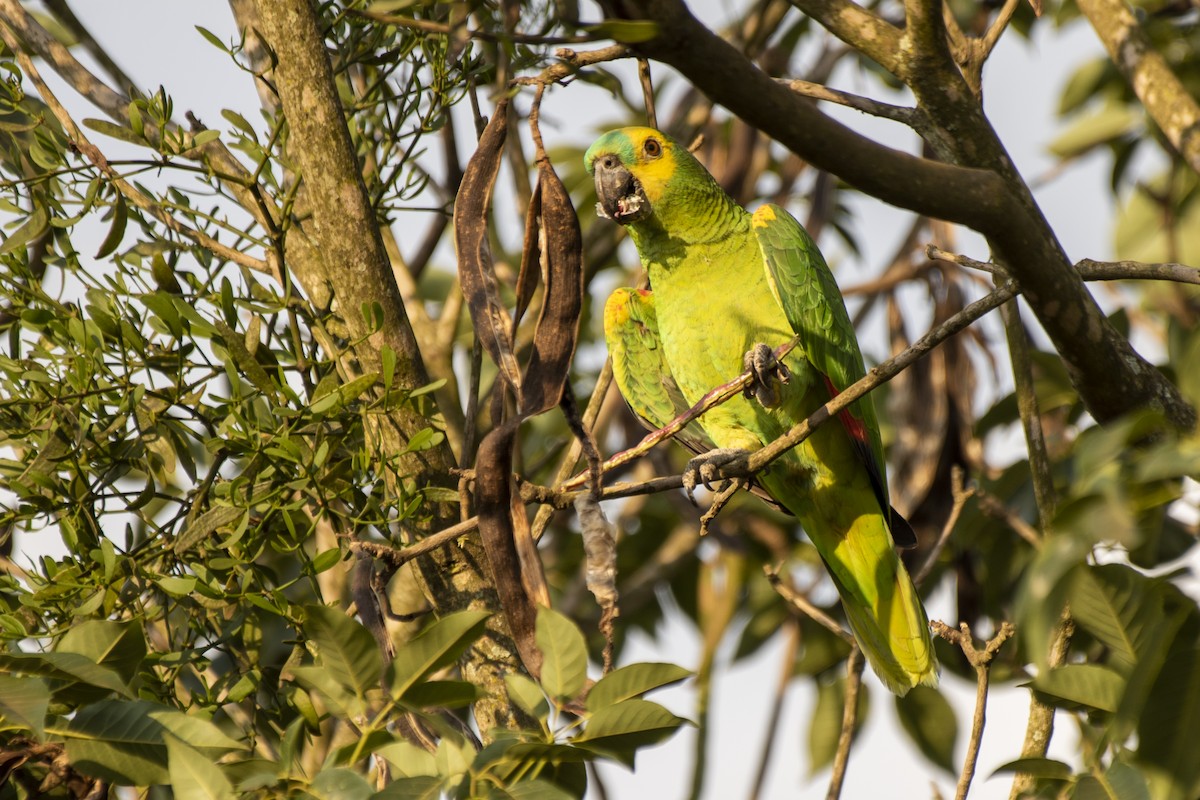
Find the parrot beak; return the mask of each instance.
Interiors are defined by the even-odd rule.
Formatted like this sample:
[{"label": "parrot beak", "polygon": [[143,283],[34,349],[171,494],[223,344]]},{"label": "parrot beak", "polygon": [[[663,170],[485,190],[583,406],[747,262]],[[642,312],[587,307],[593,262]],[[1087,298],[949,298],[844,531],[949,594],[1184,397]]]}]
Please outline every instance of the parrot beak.
[{"label": "parrot beak", "polygon": [[617,156],[607,153],[596,158],[593,165],[595,185],[598,199],[597,208],[598,215],[612,219],[622,225],[638,221],[650,213],[650,205],[640,184],[631,172],[622,164]]}]

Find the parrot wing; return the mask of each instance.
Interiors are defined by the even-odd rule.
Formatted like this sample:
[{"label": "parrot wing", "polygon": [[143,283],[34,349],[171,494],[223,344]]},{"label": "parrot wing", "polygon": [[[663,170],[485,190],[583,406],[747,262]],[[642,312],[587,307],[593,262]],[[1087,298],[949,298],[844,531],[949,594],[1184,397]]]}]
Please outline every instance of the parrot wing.
[{"label": "parrot wing", "polygon": [[[621,394],[628,406],[641,423],[651,430],[659,429],[691,408],[672,375],[661,344],[653,295],[649,290],[620,288],[611,295],[606,304],[604,314],[605,339],[613,364],[613,374]],[[693,421],[673,437],[694,453],[701,454],[717,447],[698,423]],[[792,514],[752,480],[748,490],[781,513]]]},{"label": "parrot wing", "polygon": [[[616,289],[607,301],[604,313],[605,340],[613,362],[613,374],[622,396],[633,413],[650,430],[661,428],[690,408],[670,372],[660,340],[653,295],[651,291],[628,288]],[[698,424],[693,421],[674,437],[691,450],[701,454],[716,446]]]},{"label": "parrot wing", "polygon": [[[815,243],[801,224],[786,209],[768,203],[753,214],[752,227],[763,255],[769,286],[793,330],[800,338],[800,347],[811,364],[823,376],[830,399],[866,375],[863,360],[851,322],[835,280]],[[910,525],[890,504],[885,476],[885,465],[882,442],[875,410],[869,398],[863,397],[839,413],[838,417],[866,468],[881,509],[887,509],[893,540],[901,547],[916,546],[916,536]]]}]

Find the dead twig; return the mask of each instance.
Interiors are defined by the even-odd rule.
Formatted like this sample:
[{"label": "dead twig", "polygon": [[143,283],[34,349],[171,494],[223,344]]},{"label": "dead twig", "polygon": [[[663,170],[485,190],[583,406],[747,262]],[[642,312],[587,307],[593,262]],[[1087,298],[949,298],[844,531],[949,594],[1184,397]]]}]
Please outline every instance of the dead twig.
[{"label": "dead twig", "polygon": [[960,466],[954,465],[951,472],[951,482],[953,505],[937,541],[931,549],[922,565],[913,577],[914,585],[919,588],[932,570],[947,542],[959,518],[967,500],[976,494],[976,487],[964,488],[964,473]]},{"label": "dead twig", "polygon": [[839,800],[846,772],[850,749],[857,724],[858,710],[858,697],[865,661],[861,650],[855,645],[852,649],[847,662],[847,675],[845,691],[842,724],[834,760],[829,788],[825,800]]},{"label": "dead twig", "polygon": [[770,565],[764,565],[764,573],[773,589],[790,605],[833,633],[857,650],[857,644],[853,635],[847,631],[835,620],[809,601],[805,595],[795,589],[779,572],[779,567]]},{"label": "dead twig", "polygon": [[963,621],[957,630],[935,619],[930,625],[934,633],[960,648],[977,673],[977,685],[976,704],[967,752],[956,790],[955,800],[965,800],[975,771],[986,717],[986,705],[990,676],[990,664],[1002,645],[1015,634],[1015,629],[1011,623],[1004,621],[995,636],[980,650],[975,647],[969,626]]}]

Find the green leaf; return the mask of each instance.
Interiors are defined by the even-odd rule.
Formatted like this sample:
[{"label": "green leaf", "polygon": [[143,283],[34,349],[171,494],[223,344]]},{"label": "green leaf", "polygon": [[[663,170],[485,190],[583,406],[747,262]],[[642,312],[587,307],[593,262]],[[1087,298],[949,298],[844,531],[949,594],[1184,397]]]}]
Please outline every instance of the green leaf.
[{"label": "green leaf", "polygon": [[49,215],[45,205],[35,205],[26,221],[4,240],[0,245],[0,255],[8,254],[26,246],[29,242],[41,235],[49,227]]},{"label": "green leaf", "polygon": [[916,686],[905,697],[896,697],[896,707],[900,723],[923,755],[933,763],[951,774],[958,774],[955,758],[955,747],[958,731],[957,719],[953,709],[941,692],[924,686]]},{"label": "green leaf", "polygon": [[416,684],[404,694],[404,704],[414,708],[430,709],[435,708],[454,708],[466,706],[480,698],[480,690],[471,682],[452,680],[427,681]]},{"label": "green leaf", "polygon": [[40,742],[44,741],[44,725],[50,699],[50,691],[44,680],[34,677],[21,678],[0,674],[0,728],[28,730],[34,739]]},{"label": "green leaf", "polygon": [[127,685],[133,680],[146,657],[147,649],[143,631],[139,623],[104,620],[87,620],[73,627],[61,638],[55,648],[57,653],[76,653],[87,657],[101,666],[114,670]]},{"label": "green leaf", "polygon": [[1073,774],[1073,770],[1067,763],[1043,757],[1026,757],[1014,760],[1001,765],[993,771],[992,776],[1008,773],[1023,773],[1038,778],[1061,780],[1069,780]]},{"label": "green leaf", "polygon": [[1141,113],[1136,113],[1130,107],[1113,103],[1081,117],[1050,144],[1049,149],[1055,155],[1061,158],[1075,157],[1085,153],[1093,148],[1136,131],[1141,126],[1142,118]]},{"label": "green leaf", "polygon": [[53,682],[50,686],[55,695],[76,684],[81,684],[129,697],[133,696],[125,681],[113,670],[100,666],[87,656],[71,653],[0,653],[0,671],[20,674],[41,676]]},{"label": "green leaf", "polygon": [[221,770],[212,760],[173,736],[167,735],[165,739],[167,747],[168,761],[168,771],[175,800],[233,800],[235,796],[232,785]]},{"label": "green leaf", "polygon": [[350,691],[358,698],[364,698],[369,691],[378,688],[383,671],[382,657],[371,634],[363,626],[339,609],[318,605],[305,606],[306,615],[304,630],[307,635],[317,646],[317,659],[321,666],[328,670],[332,678]]},{"label": "green leaf", "polygon": [[400,741],[382,746],[376,750],[376,754],[386,760],[392,766],[394,775],[401,777],[438,776],[436,761],[432,753],[407,741]]},{"label": "green leaf", "polygon": [[1081,565],[1072,572],[1068,591],[1068,599],[1074,620],[1109,649],[1111,665],[1127,676],[1136,664],[1139,652],[1144,652],[1144,643],[1153,633],[1160,614],[1153,603],[1147,602],[1146,590],[1149,580],[1128,566],[1117,564],[1097,566]]},{"label": "green leaf", "polygon": [[245,508],[223,505],[215,505],[196,517],[178,537],[174,543],[172,549],[178,556],[186,553],[214,532],[239,520],[248,513]]},{"label": "green leaf", "polygon": [[659,704],[639,699],[630,699],[601,709],[590,718],[583,733],[571,740],[572,745],[609,754],[633,769],[636,752],[639,748],[658,743],[672,735],[686,720],[676,716]]},{"label": "green leaf", "polygon": [[323,769],[317,774],[308,787],[308,794],[320,800],[366,800],[372,796],[373,792],[372,788],[363,777],[350,768],[339,767]]},{"label": "green leaf", "polygon": [[457,660],[458,656],[482,634],[484,623],[490,615],[486,612],[476,611],[462,611],[447,616],[435,622],[399,649],[390,667],[391,675],[389,682],[390,692],[393,699],[402,700],[409,689],[429,674]]},{"label": "green leaf", "polygon": [[[846,678],[842,675],[832,682],[819,684],[816,707],[810,720],[809,739],[810,776],[832,763],[836,752],[841,730],[844,711]],[[858,710],[854,734],[856,738],[865,720],[869,700],[866,684],[860,684],[858,692]]]},{"label": "green leaf", "polygon": [[1031,684],[1034,690],[1058,705],[1071,706],[1080,705],[1108,712],[1116,712],[1126,683],[1125,679],[1117,672],[1107,667],[1093,664],[1070,664],[1040,673]]},{"label": "green leaf", "polygon": [[548,716],[549,706],[545,694],[539,684],[521,673],[509,672],[505,674],[505,683],[509,697],[519,707],[537,719],[543,720]]},{"label": "green leaf", "polygon": [[105,258],[117,249],[124,237],[128,216],[128,211],[124,195],[118,192],[113,208],[113,219],[109,230],[94,258],[99,259]]},{"label": "green leaf", "polygon": [[1154,678],[1137,725],[1138,744],[1137,763],[1149,781],[1152,797],[1174,800],[1191,800],[1200,794],[1200,760],[1196,756],[1196,743],[1200,741],[1200,618],[1191,599],[1180,598],[1179,602],[1190,604],[1187,621],[1179,630],[1167,650],[1161,669]]},{"label": "green leaf", "polygon": [[132,144],[142,146],[146,145],[146,140],[129,129],[115,124],[106,120],[90,118],[85,118],[82,123],[89,128],[112,138]]},{"label": "green leaf", "polygon": [[420,776],[404,778],[394,781],[385,788],[371,796],[373,800],[440,800],[443,796],[442,790],[443,780],[437,777]]},{"label": "green leaf", "polygon": [[583,29],[595,35],[605,37],[624,44],[636,44],[648,41],[658,36],[659,27],[656,22],[648,20],[608,20],[594,25],[583,26]]},{"label": "green leaf", "polygon": [[170,708],[154,706],[147,713],[149,717],[162,726],[165,731],[206,756],[215,759],[233,751],[247,749],[247,745],[227,735],[221,728],[211,721],[196,714],[189,714]]},{"label": "green leaf", "polygon": [[535,779],[516,783],[506,787],[505,792],[514,800],[574,800],[575,796],[555,784],[548,781]]},{"label": "green leaf", "polygon": [[587,698],[587,708],[593,712],[621,701],[637,697],[651,690],[679,682],[690,677],[693,673],[679,666],[668,663],[636,663],[619,668],[602,677],[589,691]]},{"label": "green leaf", "polygon": [[1152,800],[1145,776],[1135,766],[1119,761],[1114,761],[1106,771],[1105,777],[1112,790],[1114,796],[1120,800]]},{"label": "green leaf", "polygon": [[574,698],[583,690],[587,677],[587,652],[584,637],[576,625],[561,613],[549,608],[540,608],[537,616],[535,637],[537,645],[544,655],[540,681],[547,694],[557,700],[568,700]]},{"label": "green leaf", "polygon": [[83,707],[70,721],[64,731],[66,751],[73,765],[82,772],[117,784],[142,786],[168,783],[167,754],[162,725],[150,716],[151,712],[163,710],[163,706],[144,701],[128,701],[106,700]]}]

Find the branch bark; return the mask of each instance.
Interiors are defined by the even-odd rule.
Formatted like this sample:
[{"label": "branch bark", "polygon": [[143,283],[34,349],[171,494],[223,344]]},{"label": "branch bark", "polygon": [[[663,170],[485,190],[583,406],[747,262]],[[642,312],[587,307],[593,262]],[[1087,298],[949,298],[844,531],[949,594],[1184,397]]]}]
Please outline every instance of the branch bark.
[{"label": "branch bark", "polygon": [[1156,51],[1131,10],[1123,0],[1079,0],[1079,8],[1091,23],[1114,63],[1130,84],[1137,97],[1171,144],[1195,172],[1200,173],[1200,105],[1182,84],[1160,53]]}]

